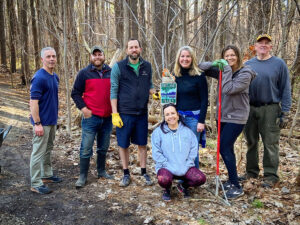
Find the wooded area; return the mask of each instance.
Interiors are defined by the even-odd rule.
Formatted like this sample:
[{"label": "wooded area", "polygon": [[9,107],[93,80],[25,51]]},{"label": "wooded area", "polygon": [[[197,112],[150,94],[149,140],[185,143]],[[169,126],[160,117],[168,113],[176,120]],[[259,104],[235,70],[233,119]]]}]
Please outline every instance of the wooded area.
[{"label": "wooded area", "polygon": [[[173,69],[176,51],[183,45],[189,45],[194,48],[199,61],[219,59],[221,49],[228,44],[235,44],[241,49],[245,61],[255,55],[251,46],[260,33],[269,33],[273,38],[273,54],[282,57],[289,65],[293,91],[299,83],[299,44],[300,40],[299,17],[299,0],[211,0],[203,1],[191,0],[187,1],[179,0],[70,0],[63,1],[53,0],[0,0],[0,24],[1,72],[9,71],[12,76],[22,76],[22,85],[26,85],[34,73],[40,66],[40,49],[46,46],[51,46],[56,49],[58,58],[57,72],[61,78],[61,86],[64,90],[67,97],[67,111],[70,112],[70,99],[69,95],[74,78],[79,70],[89,63],[89,47],[97,44],[105,49],[107,63],[112,64],[125,56],[125,46],[128,39],[132,37],[141,40],[143,51],[142,56],[151,62],[153,67],[154,84],[158,86],[163,68]],[[214,81],[210,81],[210,102],[214,101],[215,87]],[[68,130],[70,133],[71,117],[68,117]],[[297,99],[297,90],[295,94]]]}]

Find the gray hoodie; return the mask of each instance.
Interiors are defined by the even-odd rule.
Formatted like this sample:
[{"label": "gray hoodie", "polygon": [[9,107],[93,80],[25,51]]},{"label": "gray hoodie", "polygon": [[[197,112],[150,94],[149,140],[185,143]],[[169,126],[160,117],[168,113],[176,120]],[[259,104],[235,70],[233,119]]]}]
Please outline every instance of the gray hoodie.
[{"label": "gray hoodie", "polygon": [[[222,101],[221,118],[221,122],[224,122],[240,124],[246,124],[249,114],[250,109],[249,100],[249,88],[251,80],[255,78],[256,74],[249,66],[244,66],[239,70],[232,74],[232,68],[228,65],[224,67],[222,75]],[[199,64],[200,69],[205,71],[211,68],[211,62],[204,62]],[[218,79],[219,74],[218,72],[214,73],[205,74]],[[216,120],[218,115],[218,103],[217,105]]]},{"label": "gray hoodie", "polygon": [[159,169],[164,168],[170,171],[173,175],[178,176],[184,176],[188,170],[190,168],[195,166],[194,161],[197,155],[199,147],[199,144],[195,135],[188,127],[179,122],[178,128],[176,132],[171,131],[165,123],[164,128],[167,133],[163,133],[160,127],[156,128],[152,134],[151,140],[152,146],[152,156],[155,162],[155,169],[157,174]]}]

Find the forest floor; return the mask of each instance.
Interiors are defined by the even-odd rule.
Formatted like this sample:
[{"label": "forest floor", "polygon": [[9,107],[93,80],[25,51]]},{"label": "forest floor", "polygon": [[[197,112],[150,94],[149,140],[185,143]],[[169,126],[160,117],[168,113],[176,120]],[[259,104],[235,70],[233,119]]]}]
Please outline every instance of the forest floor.
[{"label": "forest floor", "polygon": [[[161,189],[157,183],[154,170],[154,165],[151,155],[151,146],[149,143],[148,172],[156,183],[152,186],[144,186],[140,173],[136,148],[131,145],[130,166],[132,177],[132,183],[126,188],[119,187],[119,180],[123,177],[117,147],[115,135],[112,133],[111,144],[108,152],[107,163],[108,172],[114,175],[116,179],[112,180],[97,179],[95,159],[92,160],[87,186],[79,190],[74,189],[74,185],[78,176],[79,148],[81,131],[79,127],[73,126],[71,137],[66,134],[66,112],[60,110],[60,123],[52,156],[54,173],[63,178],[63,183],[49,185],[54,192],[48,195],[39,195],[30,191],[30,183],[29,164],[31,151],[32,127],[29,122],[29,95],[25,88],[11,88],[9,75],[0,74],[0,127],[6,127],[10,125],[14,126],[0,148],[0,164],[2,168],[0,176],[0,224],[119,224],[241,224],[300,224],[300,190],[296,188],[295,181],[299,166],[299,153],[291,148],[286,142],[286,137],[281,137],[280,169],[279,173],[281,181],[274,189],[265,189],[261,187],[262,179],[253,179],[243,183],[245,195],[234,201],[230,201],[231,206],[226,206],[221,199],[214,196],[215,186],[215,140],[208,135],[208,147],[200,152],[201,168],[207,176],[207,183],[199,188],[191,189],[192,198],[186,199],[177,191],[174,184],[172,190],[172,201],[168,203],[161,201]],[[241,151],[241,163],[239,167],[240,175],[245,167],[244,156],[245,144],[242,138],[238,142],[237,151]],[[226,171],[222,162],[220,179],[226,180]],[[60,89],[60,108],[64,108],[65,99]],[[299,147],[299,136],[293,140]]]}]

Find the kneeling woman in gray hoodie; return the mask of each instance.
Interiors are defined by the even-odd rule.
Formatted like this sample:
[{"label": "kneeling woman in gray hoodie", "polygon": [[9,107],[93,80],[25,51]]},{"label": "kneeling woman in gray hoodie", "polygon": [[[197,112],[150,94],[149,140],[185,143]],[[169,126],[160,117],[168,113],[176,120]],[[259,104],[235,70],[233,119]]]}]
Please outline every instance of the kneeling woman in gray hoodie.
[{"label": "kneeling woman in gray hoodie", "polygon": [[155,162],[155,168],[157,175],[159,185],[164,189],[162,198],[166,201],[171,201],[170,190],[173,179],[179,179],[183,181],[183,183],[177,185],[178,190],[183,193],[185,198],[190,197],[188,190],[188,187],[195,187],[204,184],[206,180],[206,176],[200,170],[195,167],[194,161],[197,155],[199,147],[199,144],[195,135],[182,121],[174,104],[167,104],[163,106],[164,120],[159,127],[155,129],[151,137],[152,149],[152,156]]}]

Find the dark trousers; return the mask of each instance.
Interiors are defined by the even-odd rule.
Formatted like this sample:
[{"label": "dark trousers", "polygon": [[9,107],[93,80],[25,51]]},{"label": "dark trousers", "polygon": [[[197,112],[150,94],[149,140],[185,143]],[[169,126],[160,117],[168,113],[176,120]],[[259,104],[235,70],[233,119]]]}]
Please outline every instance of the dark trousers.
[{"label": "dark trousers", "polygon": [[228,174],[230,182],[235,185],[239,187],[236,164],[236,159],[234,151],[234,144],[236,140],[241,133],[243,129],[244,125],[243,124],[239,124],[231,123],[221,122],[221,128],[220,149],[220,153],[222,157],[228,171]]},{"label": "dark trousers", "polygon": [[263,157],[264,178],[274,183],[280,180],[277,173],[279,164],[279,144],[280,134],[279,121],[279,117],[281,110],[280,106],[277,104],[273,104],[269,105],[258,107],[251,106],[248,120],[244,130],[245,136],[247,143],[248,148],[247,155],[246,172],[250,175],[255,176],[259,176],[259,136],[261,136],[264,148]]}]

